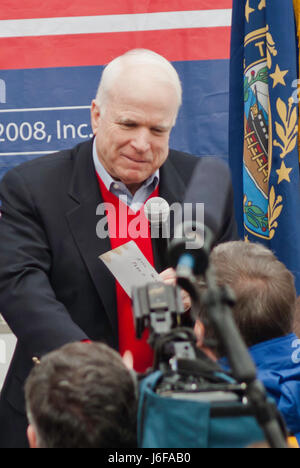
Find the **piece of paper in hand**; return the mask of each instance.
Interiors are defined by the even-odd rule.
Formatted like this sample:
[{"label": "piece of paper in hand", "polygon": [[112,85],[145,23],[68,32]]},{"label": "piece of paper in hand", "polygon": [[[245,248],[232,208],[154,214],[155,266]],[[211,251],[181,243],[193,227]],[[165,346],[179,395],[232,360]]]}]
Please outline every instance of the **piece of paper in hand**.
[{"label": "piece of paper in hand", "polygon": [[160,276],[146,258],[133,240],[123,245],[100,256],[99,257],[111,272],[129,296],[132,297],[132,287],[135,286],[137,287],[144,286],[148,283],[160,281]]}]

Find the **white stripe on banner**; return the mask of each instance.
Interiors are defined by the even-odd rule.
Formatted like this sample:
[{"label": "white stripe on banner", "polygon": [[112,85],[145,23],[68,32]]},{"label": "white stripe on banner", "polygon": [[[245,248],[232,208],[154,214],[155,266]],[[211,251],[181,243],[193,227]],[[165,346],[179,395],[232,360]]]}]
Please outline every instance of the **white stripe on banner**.
[{"label": "white stripe on banner", "polygon": [[70,110],[87,109],[91,109],[91,105],[87,106],[77,106],[57,107],[52,107],[34,108],[30,108],[10,109],[0,109],[0,113],[5,113],[24,112],[30,112],[43,111],[62,110]]},{"label": "white stripe on banner", "polygon": [[44,36],[80,34],[103,33],[165,30],[216,27],[230,27],[231,23],[232,9],[220,9],[216,10],[184,11],[172,12],[137,14],[112,15],[56,18],[26,19],[22,20],[0,20],[0,38],[34,36]]},{"label": "white stripe on banner", "polygon": [[59,149],[55,150],[40,151],[24,152],[18,152],[0,153],[1,158],[3,156],[12,156],[29,155],[41,155],[45,154],[46,155],[54,153],[60,151]]}]

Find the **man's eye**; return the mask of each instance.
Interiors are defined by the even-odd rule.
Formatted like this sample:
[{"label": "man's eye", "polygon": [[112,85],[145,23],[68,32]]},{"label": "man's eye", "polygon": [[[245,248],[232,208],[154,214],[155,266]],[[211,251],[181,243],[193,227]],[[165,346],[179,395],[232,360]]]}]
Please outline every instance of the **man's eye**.
[{"label": "man's eye", "polygon": [[125,122],[120,124],[122,125],[121,126],[125,127],[126,128],[135,128],[136,126],[136,124],[135,123],[127,122],[129,123]]}]

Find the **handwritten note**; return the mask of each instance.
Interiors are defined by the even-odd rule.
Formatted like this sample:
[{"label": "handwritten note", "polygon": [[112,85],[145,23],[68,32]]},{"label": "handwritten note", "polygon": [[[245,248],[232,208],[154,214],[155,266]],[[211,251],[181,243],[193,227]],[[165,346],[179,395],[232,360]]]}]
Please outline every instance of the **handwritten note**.
[{"label": "handwritten note", "polygon": [[131,297],[132,293],[132,287],[134,286],[138,287],[146,285],[148,283],[160,281],[159,275],[143,254],[134,241],[131,241],[123,245],[100,256],[99,259],[102,260],[123,288],[127,294]]}]

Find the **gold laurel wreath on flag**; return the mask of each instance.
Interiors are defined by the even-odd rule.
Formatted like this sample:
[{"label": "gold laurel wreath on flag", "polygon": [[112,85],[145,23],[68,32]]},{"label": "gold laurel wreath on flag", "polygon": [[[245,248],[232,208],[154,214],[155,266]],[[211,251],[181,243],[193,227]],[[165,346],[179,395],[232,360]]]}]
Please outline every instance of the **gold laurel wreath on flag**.
[{"label": "gold laurel wreath on flag", "polygon": [[[299,51],[300,49],[300,0],[293,0],[297,28],[297,32]],[[298,95],[299,97],[300,89],[300,84],[298,81]],[[299,141],[299,161],[300,159],[300,139]],[[299,58],[299,70],[300,68],[300,56]],[[299,131],[300,129],[300,120],[299,122]]]}]

